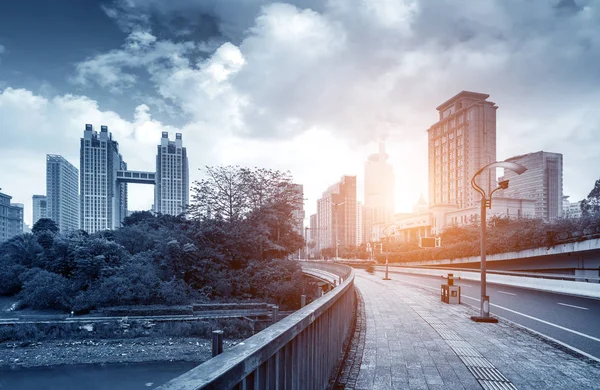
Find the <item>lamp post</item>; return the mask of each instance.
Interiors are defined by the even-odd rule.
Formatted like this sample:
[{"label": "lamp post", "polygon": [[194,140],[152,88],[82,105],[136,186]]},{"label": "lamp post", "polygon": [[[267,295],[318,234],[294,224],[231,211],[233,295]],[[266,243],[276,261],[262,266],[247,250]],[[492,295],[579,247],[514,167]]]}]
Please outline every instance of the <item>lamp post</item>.
[{"label": "lamp post", "polygon": [[480,316],[471,316],[472,320],[478,322],[499,322],[489,315],[489,298],[486,292],[486,227],[487,221],[486,214],[487,208],[491,208],[492,196],[497,190],[508,188],[509,180],[505,180],[498,183],[498,187],[491,191],[489,195],[486,195],[485,190],[478,185],[475,180],[478,175],[493,168],[500,168],[509,169],[520,175],[528,169],[520,164],[506,161],[494,162],[487,165],[480,169],[471,179],[471,185],[481,196],[480,209],[481,207],[480,218],[481,231],[480,246],[481,292],[480,309]]}]

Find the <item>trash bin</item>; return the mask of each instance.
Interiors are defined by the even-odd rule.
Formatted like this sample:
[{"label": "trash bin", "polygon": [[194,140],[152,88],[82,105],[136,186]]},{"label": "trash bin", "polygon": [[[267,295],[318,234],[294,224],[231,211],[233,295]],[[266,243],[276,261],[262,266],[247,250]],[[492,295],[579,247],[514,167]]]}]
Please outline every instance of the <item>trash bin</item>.
[{"label": "trash bin", "polygon": [[448,302],[445,303],[454,304],[460,304],[460,286],[449,286],[449,291]]},{"label": "trash bin", "polygon": [[445,303],[449,303],[449,287],[447,284],[443,284],[441,287],[441,301]]}]

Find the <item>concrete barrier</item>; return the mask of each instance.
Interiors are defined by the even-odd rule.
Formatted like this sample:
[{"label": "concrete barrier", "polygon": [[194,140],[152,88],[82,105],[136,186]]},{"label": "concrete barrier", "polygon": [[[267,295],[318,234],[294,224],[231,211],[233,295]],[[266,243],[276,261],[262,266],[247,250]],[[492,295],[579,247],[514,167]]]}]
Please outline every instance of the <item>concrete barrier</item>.
[{"label": "concrete barrier", "polygon": [[[596,298],[600,298],[600,284],[596,283],[590,283],[565,280],[546,279],[530,277],[496,274],[488,272],[486,275],[487,282],[496,284],[512,286],[550,292],[566,294]],[[480,281],[480,272],[468,271],[449,270],[438,268],[417,268],[394,266],[390,266],[390,273],[403,273],[436,276],[444,276],[448,273],[453,273],[455,278],[459,277],[462,280],[467,280]],[[383,269],[380,265],[379,269]]]}]

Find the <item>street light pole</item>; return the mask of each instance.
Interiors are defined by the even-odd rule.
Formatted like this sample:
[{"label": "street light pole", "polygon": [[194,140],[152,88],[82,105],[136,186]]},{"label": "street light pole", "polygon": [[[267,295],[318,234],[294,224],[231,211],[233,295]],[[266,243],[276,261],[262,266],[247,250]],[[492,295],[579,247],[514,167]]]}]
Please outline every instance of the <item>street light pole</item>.
[{"label": "street light pole", "polygon": [[484,189],[479,186],[476,182],[476,177],[483,172],[495,168],[503,168],[512,170],[519,175],[527,170],[525,166],[511,162],[504,161],[500,162],[494,162],[487,165],[480,169],[471,179],[471,185],[481,196],[480,225],[480,265],[481,275],[480,280],[481,288],[480,311],[480,316],[471,316],[472,320],[478,322],[486,322],[495,323],[499,321],[496,318],[490,317],[489,310],[490,309],[489,298],[486,291],[486,252],[487,226],[487,207],[491,208],[492,196],[497,190],[508,188],[508,180],[503,181],[487,196]]}]

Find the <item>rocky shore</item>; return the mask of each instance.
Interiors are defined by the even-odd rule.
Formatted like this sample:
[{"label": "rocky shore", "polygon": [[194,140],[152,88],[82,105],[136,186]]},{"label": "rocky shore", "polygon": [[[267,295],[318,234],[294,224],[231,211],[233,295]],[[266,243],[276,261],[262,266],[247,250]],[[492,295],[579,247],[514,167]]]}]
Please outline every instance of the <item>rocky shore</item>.
[{"label": "rocky shore", "polygon": [[[6,342],[0,343],[0,368],[33,367],[41,367],[76,364],[98,364],[135,363],[165,361],[185,361],[199,364],[211,358],[211,340],[194,338],[154,338],[79,340],[75,341],[63,340],[58,340],[35,342]],[[224,340],[224,349],[228,349],[240,342],[239,340]]]}]

